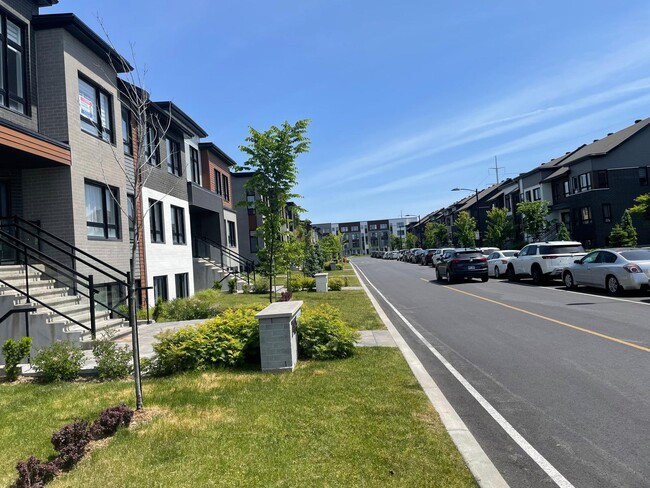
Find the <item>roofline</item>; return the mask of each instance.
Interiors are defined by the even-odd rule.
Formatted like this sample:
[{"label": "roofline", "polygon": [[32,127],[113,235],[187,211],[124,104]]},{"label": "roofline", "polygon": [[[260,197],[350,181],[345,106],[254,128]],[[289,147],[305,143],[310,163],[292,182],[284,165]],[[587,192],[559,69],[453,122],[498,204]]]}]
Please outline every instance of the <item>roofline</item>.
[{"label": "roofline", "polygon": [[41,7],[46,7],[54,5],[58,3],[60,1],[58,0],[37,0],[38,6]]},{"label": "roofline", "polygon": [[72,13],[64,13],[60,14],[55,14],[37,15],[32,18],[32,25],[35,30],[46,30],[50,29],[63,28],[85,45],[91,49],[94,53],[101,57],[105,57],[107,62],[115,69],[117,73],[124,73],[132,71],[133,68],[126,59],[122,56],[88,26]]},{"label": "roofline", "polygon": [[[199,144],[199,149],[204,150],[210,151],[214,153],[218,156],[225,160],[226,164],[229,166],[235,166],[238,164],[222,150],[212,142],[203,142]],[[250,174],[251,175],[255,174],[255,172],[240,172],[231,174],[238,174],[242,176]]]},{"label": "roofline", "polygon": [[171,113],[172,119],[179,121],[183,125],[200,138],[203,138],[208,136],[207,132],[175,104],[170,101],[151,102],[160,110],[169,113]]}]

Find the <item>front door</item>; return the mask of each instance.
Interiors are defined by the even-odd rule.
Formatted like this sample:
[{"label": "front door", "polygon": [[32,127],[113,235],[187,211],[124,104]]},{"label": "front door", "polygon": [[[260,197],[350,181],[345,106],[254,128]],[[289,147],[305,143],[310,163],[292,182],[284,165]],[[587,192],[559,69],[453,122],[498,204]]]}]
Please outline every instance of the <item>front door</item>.
[{"label": "front door", "polygon": [[[11,212],[10,189],[10,185],[8,180],[0,180],[0,230],[7,232],[11,232],[11,228],[7,226],[11,223]],[[1,241],[0,242],[0,263],[15,262],[15,250]]]}]

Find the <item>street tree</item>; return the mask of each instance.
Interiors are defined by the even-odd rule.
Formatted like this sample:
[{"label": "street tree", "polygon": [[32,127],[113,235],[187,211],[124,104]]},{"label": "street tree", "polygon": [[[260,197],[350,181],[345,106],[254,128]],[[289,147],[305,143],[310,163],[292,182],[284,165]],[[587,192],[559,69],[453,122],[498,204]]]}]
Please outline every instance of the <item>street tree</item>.
[{"label": "street tree", "polygon": [[441,223],[434,223],[434,237],[435,245],[439,247],[443,247],[447,245],[449,241],[449,233],[446,225]]},{"label": "street tree", "polygon": [[650,193],[646,193],[638,196],[634,199],[635,205],[629,209],[631,214],[641,214],[646,216],[650,215]]},{"label": "street tree", "polygon": [[397,236],[391,234],[390,238],[390,242],[391,250],[401,250],[403,247],[403,239]]},{"label": "street tree", "polygon": [[540,239],[548,224],[546,218],[548,214],[548,208],[549,202],[542,200],[537,201],[525,201],[517,204],[517,211],[522,217],[523,228],[526,234],[535,241]]},{"label": "street tree", "polygon": [[514,227],[511,221],[508,217],[508,211],[504,208],[494,207],[487,211],[487,228],[485,236],[486,243],[491,246],[494,246],[503,249],[506,243],[513,238]]},{"label": "street tree", "polygon": [[337,260],[341,260],[342,246],[342,234],[328,234],[320,240],[320,248],[323,255],[324,259],[328,261]]},{"label": "street tree", "polygon": [[565,241],[572,241],[571,236],[569,231],[564,222],[560,222],[557,236],[558,240]]},{"label": "street tree", "polygon": [[258,197],[254,204],[257,214],[262,217],[262,222],[256,231],[262,236],[264,247],[258,251],[261,272],[269,278],[269,301],[273,302],[273,284],[277,271],[278,253],[286,222],[284,210],[290,200],[301,197],[292,192],[297,183],[297,169],[296,160],[299,155],[309,151],[310,141],[306,134],[309,120],[299,120],[294,125],[284,122],[280,127],[274,126],[263,132],[249,128],[249,135],[245,141],[249,144],[240,146],[240,150],[248,156],[248,160],[234,168],[238,171],[253,171],[254,173],[245,186],[247,190],[255,192]]},{"label": "street tree", "polygon": [[407,232],[406,239],[406,248],[409,249],[415,248],[417,247],[418,239],[416,235],[411,232]]},{"label": "street tree", "polygon": [[634,247],[637,243],[637,232],[633,224],[629,209],[624,211],[620,223],[613,226],[609,236],[609,245],[613,247]]},{"label": "street tree", "polygon": [[424,229],[424,243],[423,248],[427,249],[435,247],[436,243],[435,232],[435,225],[431,222],[427,222]]},{"label": "street tree", "polygon": [[475,247],[476,220],[466,211],[460,211],[454,224],[458,241],[460,247]]}]

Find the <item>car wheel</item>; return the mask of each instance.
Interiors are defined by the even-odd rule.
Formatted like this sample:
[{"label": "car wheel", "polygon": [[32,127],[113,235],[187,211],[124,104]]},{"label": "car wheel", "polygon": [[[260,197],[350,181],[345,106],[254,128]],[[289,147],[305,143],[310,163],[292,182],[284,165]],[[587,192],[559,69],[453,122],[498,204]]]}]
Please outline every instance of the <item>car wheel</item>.
[{"label": "car wheel", "polygon": [[481,277],[481,281],[484,283],[488,281],[489,279],[490,278],[486,275]]},{"label": "car wheel", "polygon": [[615,295],[617,295],[621,293],[622,289],[618,280],[615,276],[611,275],[609,275],[606,279],[607,290],[610,294]]},{"label": "car wheel", "polygon": [[436,269],[435,268],[436,280],[438,282],[442,282],[443,280],[443,278],[439,271]]},{"label": "car wheel", "polygon": [[543,274],[541,269],[537,266],[535,266],[531,271],[532,278],[535,285],[542,285],[545,283],[545,279],[544,274]]},{"label": "car wheel", "polygon": [[567,271],[564,275],[563,280],[566,289],[574,289],[578,286],[575,283],[575,282],[571,273]]},{"label": "car wheel", "polygon": [[512,282],[516,282],[520,280],[519,279],[516,274],[513,266],[508,266],[507,271],[507,276],[508,280]]},{"label": "car wheel", "polygon": [[448,284],[452,284],[454,282],[454,278],[453,278],[450,270],[447,270],[446,274],[447,282]]},{"label": "car wheel", "polygon": [[498,266],[495,266],[494,271],[494,277],[497,279],[501,278],[500,277],[500,271]]}]

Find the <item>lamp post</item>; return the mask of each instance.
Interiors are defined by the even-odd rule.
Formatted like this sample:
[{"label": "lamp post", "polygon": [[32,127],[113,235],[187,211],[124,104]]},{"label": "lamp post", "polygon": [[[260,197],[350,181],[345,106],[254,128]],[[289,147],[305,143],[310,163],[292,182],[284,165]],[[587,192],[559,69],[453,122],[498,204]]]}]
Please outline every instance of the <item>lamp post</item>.
[{"label": "lamp post", "polygon": [[465,188],[454,188],[450,191],[464,191],[475,192],[476,198],[477,221],[477,229],[478,235],[479,247],[482,247],[481,226],[481,221],[479,203],[479,192],[477,188],[473,190]]}]

